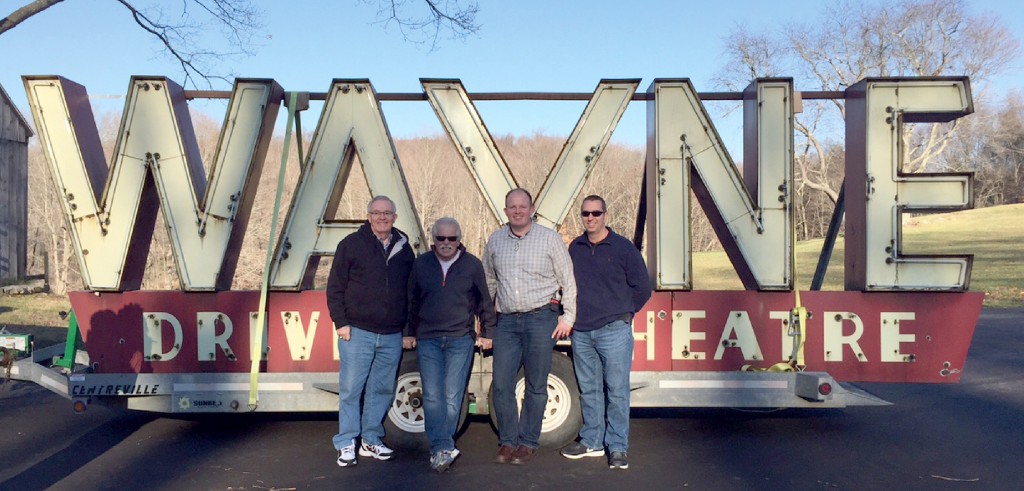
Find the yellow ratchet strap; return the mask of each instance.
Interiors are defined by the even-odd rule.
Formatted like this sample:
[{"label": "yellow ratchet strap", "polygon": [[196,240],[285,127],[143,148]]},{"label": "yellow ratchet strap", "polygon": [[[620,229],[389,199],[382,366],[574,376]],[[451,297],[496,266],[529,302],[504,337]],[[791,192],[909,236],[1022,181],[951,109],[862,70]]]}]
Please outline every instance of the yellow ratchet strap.
[{"label": "yellow ratchet strap", "polygon": [[295,121],[298,98],[298,92],[289,92],[288,114],[277,187],[273,209],[265,264],[261,286],[259,303],[257,311],[256,334],[253,338],[253,345],[250,351],[251,362],[248,407],[249,411],[255,411],[258,406],[258,385],[259,369],[262,358],[264,332],[266,328],[267,318],[268,289],[275,241],[278,218],[285,179],[293,122]]},{"label": "yellow ratchet strap", "polygon": [[804,349],[806,334],[806,323],[808,316],[807,309],[802,306],[799,288],[796,279],[797,264],[796,241],[794,236],[791,241],[793,245],[791,249],[791,261],[793,265],[794,276],[793,280],[795,296],[795,306],[790,314],[788,334],[793,338],[793,350],[788,363],[797,371],[803,371],[806,365]]},{"label": "yellow ratchet strap", "polygon": [[[761,368],[750,365],[744,365],[740,370],[746,372],[750,371],[757,372],[784,372],[803,371],[806,365],[804,349],[806,334],[806,324],[808,316],[808,310],[802,306],[799,289],[794,277],[795,307],[790,311],[787,334],[793,338],[793,348],[788,361],[777,363],[767,368]],[[793,265],[794,275],[797,270],[797,259],[795,245],[795,237],[793,237],[792,244],[791,261]]]}]

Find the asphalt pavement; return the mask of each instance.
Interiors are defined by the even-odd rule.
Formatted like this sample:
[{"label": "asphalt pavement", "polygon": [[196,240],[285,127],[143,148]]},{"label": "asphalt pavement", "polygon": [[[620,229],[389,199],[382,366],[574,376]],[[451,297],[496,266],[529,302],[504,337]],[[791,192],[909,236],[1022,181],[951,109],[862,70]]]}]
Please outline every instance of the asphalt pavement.
[{"label": "asphalt pavement", "polygon": [[863,388],[895,405],[879,407],[854,407],[841,410],[633,409],[628,470],[610,470],[602,457],[568,461],[549,448],[541,451],[536,459],[522,466],[493,464],[496,436],[486,419],[472,421],[457,443],[463,454],[445,475],[430,472],[426,453],[400,453],[394,461],[380,462],[364,458],[353,468],[337,468],[330,438],[336,430],[336,418],[331,414],[223,415],[185,419],[92,406],[83,414],[72,414],[69,401],[32,384],[11,381],[0,388],[0,490],[67,489],[237,490],[338,489],[599,489],[825,490],[844,489],[997,490],[1024,489],[1024,476],[1019,471],[1024,452],[1024,309],[983,310],[959,385],[895,384],[859,384]]}]

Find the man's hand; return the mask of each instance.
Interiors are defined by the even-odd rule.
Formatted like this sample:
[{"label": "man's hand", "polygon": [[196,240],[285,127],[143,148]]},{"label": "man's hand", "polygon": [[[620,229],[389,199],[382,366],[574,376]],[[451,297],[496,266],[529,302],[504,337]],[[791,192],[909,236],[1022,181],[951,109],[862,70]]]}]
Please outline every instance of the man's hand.
[{"label": "man's hand", "polygon": [[411,349],[415,348],[416,344],[416,338],[412,336],[402,336],[402,344],[404,349]]},{"label": "man's hand", "polygon": [[552,335],[552,339],[558,340],[567,338],[571,334],[572,326],[567,323],[560,317],[558,321],[557,325]]},{"label": "man's hand", "polygon": [[486,350],[492,349],[493,345],[492,340],[488,338],[478,337],[476,341],[476,346],[480,347],[481,349]]},{"label": "man's hand", "polygon": [[345,341],[349,341],[351,338],[351,326],[346,325],[336,329],[336,332],[339,338]]}]

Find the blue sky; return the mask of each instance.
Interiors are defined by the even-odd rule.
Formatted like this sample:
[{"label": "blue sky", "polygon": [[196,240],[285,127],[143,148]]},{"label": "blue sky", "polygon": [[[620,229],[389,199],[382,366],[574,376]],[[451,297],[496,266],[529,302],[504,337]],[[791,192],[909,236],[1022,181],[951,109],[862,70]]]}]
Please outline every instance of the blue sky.
[{"label": "blue sky", "polygon": [[[419,78],[460,78],[470,92],[514,91],[591,92],[601,78],[642,78],[641,91],[656,77],[689,77],[700,91],[720,90],[711,80],[722,65],[725,34],[738,23],[759,31],[797,18],[818,16],[820,1],[805,0],[741,1],[708,3],[677,0],[635,2],[522,0],[511,2],[480,1],[480,33],[460,41],[443,41],[435,51],[403,41],[399,31],[374,24],[376,8],[371,2],[312,0],[261,2],[266,12],[264,34],[257,38],[257,55],[224,63],[238,76],[275,78],[286,90],[325,92],[333,78],[369,78],[378,92],[420,92]],[[85,85],[94,99],[96,113],[120,109],[124,100],[96,96],[123,96],[131,75],[165,75],[181,80],[178,65],[160,52],[157,42],[134,25],[127,11],[113,0],[81,0],[61,3],[0,36],[0,82],[29,119],[20,75],[58,74]],[[481,102],[476,104],[492,133],[568,135],[583,109],[583,102]],[[439,134],[442,128],[426,102],[390,102],[383,107],[394,138]],[[996,13],[1019,38],[1024,38],[1024,9],[1012,1],[976,0],[969,2],[971,11]],[[634,102],[619,125],[614,141],[634,145],[644,144],[645,107]],[[735,156],[740,155],[737,138],[741,122],[736,118],[715,120]],[[1022,87],[1023,61],[993,84],[997,92]],[[195,105],[219,121],[224,115],[219,102]],[[320,107],[314,106],[304,126],[311,129]],[[15,8],[8,1],[3,10]]]}]

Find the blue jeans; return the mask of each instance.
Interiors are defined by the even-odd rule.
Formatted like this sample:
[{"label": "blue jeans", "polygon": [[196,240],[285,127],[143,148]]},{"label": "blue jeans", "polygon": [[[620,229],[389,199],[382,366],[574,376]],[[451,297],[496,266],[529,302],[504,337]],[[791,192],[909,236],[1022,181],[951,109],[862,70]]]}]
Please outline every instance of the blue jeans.
[{"label": "blue jeans", "polygon": [[581,406],[583,418],[583,425],[580,431],[580,442],[588,448],[606,448],[610,452],[628,452],[628,442],[630,402],[630,375],[634,342],[631,324],[620,320],[616,320],[598,329],[591,331],[573,331],[571,336],[574,366],[581,394]]},{"label": "blue jeans", "polygon": [[401,333],[378,334],[352,326],[350,340],[337,339],[340,359],[339,374],[339,433],[332,438],[336,450],[350,445],[355,438],[361,436],[363,443],[371,445],[381,444],[384,435],[383,420],[393,401],[398,368],[402,352]]},{"label": "blue jeans", "polygon": [[423,392],[426,433],[430,441],[431,453],[454,450],[454,435],[457,431],[474,351],[474,337],[470,334],[458,337],[446,336],[417,340],[416,347]]},{"label": "blue jeans", "polygon": [[[492,389],[499,436],[499,444],[515,447],[522,444],[533,449],[539,447],[539,440],[547,398],[547,380],[551,366],[552,350],[556,341],[551,337],[557,323],[557,313],[545,308],[535,312],[523,314],[499,315],[493,341],[493,372]],[[526,385],[521,415],[518,409],[515,394],[517,374],[520,367],[524,368]]]}]

